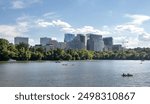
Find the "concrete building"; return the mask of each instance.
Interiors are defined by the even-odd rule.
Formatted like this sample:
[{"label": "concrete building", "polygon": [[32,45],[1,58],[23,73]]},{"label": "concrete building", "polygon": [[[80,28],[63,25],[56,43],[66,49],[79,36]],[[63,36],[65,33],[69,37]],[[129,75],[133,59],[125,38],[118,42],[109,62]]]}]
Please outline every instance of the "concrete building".
[{"label": "concrete building", "polygon": [[75,34],[67,33],[66,33],[64,38],[64,42],[68,42],[72,41],[75,37]]},{"label": "concrete building", "polygon": [[56,48],[58,43],[57,40],[52,40],[51,38],[43,37],[44,38],[40,38],[40,44],[43,46],[47,46],[45,45],[49,46],[47,45],[52,45]]},{"label": "concrete building", "polygon": [[104,43],[102,37],[102,35],[92,34],[88,34],[87,48],[87,50],[98,51],[103,51],[104,47]]},{"label": "concrete building", "polygon": [[45,52],[49,52],[47,51],[52,50],[56,48],[52,45],[46,45],[44,46],[40,45],[36,45],[35,44],[34,49],[42,48]]},{"label": "concrete building", "polygon": [[41,38],[40,39],[40,43],[43,47],[44,46],[48,44],[50,44],[50,42],[51,38],[43,37]]},{"label": "concrete building", "polygon": [[61,49],[66,49],[66,43],[64,42],[59,42],[55,45],[56,44],[48,44],[43,46],[41,45],[36,45],[35,44],[34,49],[42,48],[44,51],[48,52],[49,50],[53,50],[58,48]]},{"label": "concrete building", "polygon": [[50,40],[50,43],[46,45],[53,45],[54,48],[57,48],[58,44],[58,41],[56,40]]},{"label": "concrete building", "polygon": [[22,43],[29,44],[28,41],[29,39],[26,37],[15,37],[14,40],[14,44],[18,44]]},{"label": "concrete building", "polygon": [[82,34],[77,34],[77,35],[72,41],[68,42],[67,43],[67,48],[70,49],[78,49],[78,50],[82,49],[86,49],[86,37]]},{"label": "concrete building", "polygon": [[113,51],[119,51],[123,50],[123,48],[121,44],[115,44],[117,45],[113,45],[112,48]]},{"label": "concrete building", "polygon": [[65,42],[58,42],[57,47],[57,48],[62,49],[66,49],[66,47],[67,47]]},{"label": "concrete building", "polygon": [[111,51],[113,46],[113,38],[111,37],[105,37],[107,38],[103,38],[104,44],[104,50],[107,51]]}]

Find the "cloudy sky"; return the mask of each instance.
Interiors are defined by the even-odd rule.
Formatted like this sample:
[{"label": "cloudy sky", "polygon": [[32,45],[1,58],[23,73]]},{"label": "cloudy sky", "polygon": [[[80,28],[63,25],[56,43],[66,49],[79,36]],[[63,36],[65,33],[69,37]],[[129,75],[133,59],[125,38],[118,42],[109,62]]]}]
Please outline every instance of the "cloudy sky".
[{"label": "cloudy sky", "polygon": [[150,0],[0,0],[0,38],[4,38],[10,40],[8,41],[13,42],[14,37],[18,36],[29,37],[30,44],[34,45],[35,44],[39,44],[40,37],[51,37],[59,41],[63,41],[64,37],[64,33],[85,33],[83,34],[90,33],[94,33],[103,35],[103,37],[112,36],[114,39],[114,43],[119,44],[124,43],[125,46],[130,47],[150,47],[150,11],[149,13],[150,7]]}]

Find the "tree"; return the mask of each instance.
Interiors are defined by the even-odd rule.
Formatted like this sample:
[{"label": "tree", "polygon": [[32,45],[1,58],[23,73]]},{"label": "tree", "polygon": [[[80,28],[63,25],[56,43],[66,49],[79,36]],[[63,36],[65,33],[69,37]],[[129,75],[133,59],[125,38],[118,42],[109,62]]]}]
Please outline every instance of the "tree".
[{"label": "tree", "polygon": [[17,45],[16,46],[17,51],[16,60],[26,61],[24,60],[29,60],[31,56],[31,51],[29,51],[29,45],[24,43],[21,43]]},{"label": "tree", "polygon": [[4,39],[0,39],[0,61],[5,61],[9,60],[9,52],[8,48],[9,44],[8,40]]},{"label": "tree", "polygon": [[31,52],[31,55],[30,60],[41,60],[43,58],[43,54],[39,52]]}]

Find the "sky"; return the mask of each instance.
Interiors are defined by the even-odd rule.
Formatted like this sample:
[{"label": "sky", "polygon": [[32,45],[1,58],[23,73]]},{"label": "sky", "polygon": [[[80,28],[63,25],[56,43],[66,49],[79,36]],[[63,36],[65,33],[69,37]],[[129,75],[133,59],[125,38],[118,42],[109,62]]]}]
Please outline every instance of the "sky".
[{"label": "sky", "polygon": [[0,37],[8,40],[13,43],[15,37],[19,36],[22,37],[29,37],[29,41],[30,45],[40,44],[40,37],[49,37],[57,40],[62,42],[64,39],[64,33],[72,33],[76,34],[80,33],[85,34],[89,33],[93,33],[101,35],[104,37],[113,37],[114,41],[114,44],[121,44],[126,47],[130,48],[141,47],[150,47],[150,11],[149,13],[150,7],[150,0],[0,0]]}]

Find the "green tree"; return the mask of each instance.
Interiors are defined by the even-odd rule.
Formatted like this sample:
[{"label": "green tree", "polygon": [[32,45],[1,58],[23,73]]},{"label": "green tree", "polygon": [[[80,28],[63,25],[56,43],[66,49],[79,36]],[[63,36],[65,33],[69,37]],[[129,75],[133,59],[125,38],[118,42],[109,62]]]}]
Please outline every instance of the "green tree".
[{"label": "green tree", "polygon": [[9,44],[8,40],[4,39],[0,39],[0,61],[5,61],[9,60],[9,52],[8,48]]}]

